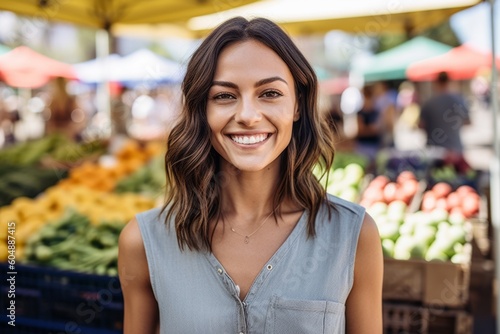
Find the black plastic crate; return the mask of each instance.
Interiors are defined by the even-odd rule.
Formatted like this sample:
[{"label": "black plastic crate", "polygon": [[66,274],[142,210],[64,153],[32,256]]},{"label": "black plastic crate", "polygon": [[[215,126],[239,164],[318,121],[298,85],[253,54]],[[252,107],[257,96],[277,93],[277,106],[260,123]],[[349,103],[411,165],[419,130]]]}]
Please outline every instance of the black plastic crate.
[{"label": "black plastic crate", "polygon": [[[118,277],[105,276],[68,271],[45,267],[16,264],[15,286],[16,324],[15,333],[22,333],[23,327],[27,328],[26,333],[55,333],[77,332],[79,328],[81,333],[121,333],[123,326],[123,298]],[[7,280],[3,279],[1,285],[1,307],[5,310],[11,301],[7,297],[8,289]],[[0,270],[5,273],[9,271],[6,263],[0,263]],[[2,322],[2,334],[12,327]],[[71,332],[66,328],[75,328]]]}]

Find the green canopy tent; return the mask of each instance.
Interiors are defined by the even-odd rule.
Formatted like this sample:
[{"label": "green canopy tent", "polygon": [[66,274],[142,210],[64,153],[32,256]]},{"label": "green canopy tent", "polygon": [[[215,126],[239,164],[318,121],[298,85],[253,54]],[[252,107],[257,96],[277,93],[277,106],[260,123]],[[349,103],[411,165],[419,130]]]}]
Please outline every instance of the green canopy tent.
[{"label": "green canopy tent", "polygon": [[426,59],[443,54],[452,49],[451,46],[444,44],[422,36],[418,36],[408,41],[393,48],[375,55],[371,60],[361,68],[354,68],[353,72],[363,76],[365,82],[372,82],[376,81],[406,79],[406,71],[409,65],[414,62]]},{"label": "green canopy tent", "polygon": [[8,46],[1,44],[0,45],[0,55],[8,52],[11,51],[11,47],[10,49]]}]

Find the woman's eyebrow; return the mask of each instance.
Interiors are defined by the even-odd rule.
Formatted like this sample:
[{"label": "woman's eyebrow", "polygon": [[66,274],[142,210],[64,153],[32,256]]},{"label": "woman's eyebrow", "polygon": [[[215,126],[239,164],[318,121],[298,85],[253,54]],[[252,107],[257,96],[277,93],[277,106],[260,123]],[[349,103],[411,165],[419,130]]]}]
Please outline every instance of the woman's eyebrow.
[{"label": "woman's eyebrow", "polygon": [[[258,81],[254,84],[254,87],[258,87],[275,81],[281,81],[288,85],[287,81],[284,79],[278,76],[272,76],[274,77],[265,78]],[[227,81],[213,81],[212,86],[220,86],[229,88],[238,89],[238,87],[235,83]]]},{"label": "woman's eyebrow", "polygon": [[229,88],[237,89],[238,87],[237,85],[231,82],[225,81],[213,81],[212,86],[221,86]]},{"label": "woman's eyebrow", "polygon": [[272,76],[274,77],[265,78],[260,80],[255,83],[254,87],[258,87],[275,81],[281,81],[288,85],[287,81],[284,79],[278,76]]}]

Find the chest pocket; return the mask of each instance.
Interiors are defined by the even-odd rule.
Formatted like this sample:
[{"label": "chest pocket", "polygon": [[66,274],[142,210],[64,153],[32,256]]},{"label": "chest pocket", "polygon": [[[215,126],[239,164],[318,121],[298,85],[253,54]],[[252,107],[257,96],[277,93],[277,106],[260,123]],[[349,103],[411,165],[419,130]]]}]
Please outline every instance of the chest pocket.
[{"label": "chest pocket", "polygon": [[311,300],[293,300],[280,298],[275,296],[271,302],[266,318],[265,334],[318,334],[322,333],[333,334],[341,334],[345,333],[345,305],[329,301]]}]

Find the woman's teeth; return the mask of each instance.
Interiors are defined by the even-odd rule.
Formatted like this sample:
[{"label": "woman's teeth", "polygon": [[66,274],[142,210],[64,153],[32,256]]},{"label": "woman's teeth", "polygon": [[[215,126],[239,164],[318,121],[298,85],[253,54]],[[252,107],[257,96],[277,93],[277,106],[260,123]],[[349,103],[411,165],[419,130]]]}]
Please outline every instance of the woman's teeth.
[{"label": "woman's teeth", "polygon": [[242,144],[255,144],[263,141],[268,138],[268,134],[258,134],[260,135],[242,136],[233,135],[232,134],[231,139],[237,143]]}]

